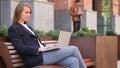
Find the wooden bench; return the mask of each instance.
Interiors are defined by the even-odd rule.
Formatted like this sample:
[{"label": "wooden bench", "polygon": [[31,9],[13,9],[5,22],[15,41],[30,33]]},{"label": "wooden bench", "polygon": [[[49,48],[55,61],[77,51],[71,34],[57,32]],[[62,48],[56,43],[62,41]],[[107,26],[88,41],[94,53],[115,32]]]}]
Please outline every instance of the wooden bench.
[{"label": "wooden bench", "polygon": [[[18,54],[13,45],[9,42],[0,42],[0,61],[2,58],[3,62],[1,61],[0,62],[0,67],[2,63],[4,62],[5,66],[5,68],[24,68],[23,60],[22,60],[20,55]],[[69,67],[58,65],[47,65],[49,66],[45,66],[33,67],[36,68],[69,68]],[[94,66],[95,63],[91,60],[93,59],[86,59],[88,58],[84,59],[84,61],[88,68],[89,67]],[[0,68],[2,68],[1,66]]]}]

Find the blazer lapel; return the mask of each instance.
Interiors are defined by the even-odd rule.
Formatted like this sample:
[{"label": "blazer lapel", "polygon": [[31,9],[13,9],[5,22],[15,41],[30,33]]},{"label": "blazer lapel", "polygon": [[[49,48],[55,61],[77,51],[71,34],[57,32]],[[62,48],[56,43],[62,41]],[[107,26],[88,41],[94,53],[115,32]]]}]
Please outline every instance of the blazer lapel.
[{"label": "blazer lapel", "polygon": [[[34,29],[28,25],[28,27],[36,34],[34,35],[27,29],[19,23],[18,24],[18,28],[19,26],[21,30],[22,27],[22,30],[26,33],[27,33],[31,36],[33,36],[37,38],[39,39],[37,40],[39,40],[41,44],[42,44],[41,40],[37,37],[37,35]],[[45,45],[44,43],[43,45]]]},{"label": "blazer lapel", "polygon": [[[24,30],[22,31],[24,31],[28,34],[32,36],[35,36],[37,34],[34,35],[26,28],[19,23],[18,22],[18,26]],[[35,33],[33,30],[32,31]],[[31,29],[31,28],[30,27],[30,29]]]},{"label": "blazer lapel", "polygon": [[36,37],[37,35],[34,29],[28,25],[27,25],[34,33]]},{"label": "blazer lapel", "polygon": [[29,30],[24,27],[23,28],[29,35],[33,35]]}]

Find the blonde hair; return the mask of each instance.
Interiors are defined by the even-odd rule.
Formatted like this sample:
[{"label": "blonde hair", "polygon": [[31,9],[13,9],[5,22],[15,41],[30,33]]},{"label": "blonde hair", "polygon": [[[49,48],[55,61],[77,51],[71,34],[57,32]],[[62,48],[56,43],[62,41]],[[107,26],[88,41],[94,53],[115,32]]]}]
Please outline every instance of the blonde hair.
[{"label": "blonde hair", "polygon": [[32,8],[31,7],[28,3],[20,2],[15,9],[13,18],[12,23],[12,24],[18,22],[18,21],[20,18],[21,14],[24,9],[24,5],[25,6],[30,8],[30,14],[32,12]]}]

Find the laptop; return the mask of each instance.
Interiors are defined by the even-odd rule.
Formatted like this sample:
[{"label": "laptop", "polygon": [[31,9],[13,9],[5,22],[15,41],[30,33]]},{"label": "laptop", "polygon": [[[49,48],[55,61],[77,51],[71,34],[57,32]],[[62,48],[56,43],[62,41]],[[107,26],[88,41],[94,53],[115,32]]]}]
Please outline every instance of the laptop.
[{"label": "laptop", "polygon": [[43,51],[52,51],[50,50],[54,51],[52,50],[57,50],[61,48],[65,47],[69,45],[69,43],[71,36],[72,32],[62,31],[60,31],[59,38],[58,37],[58,42],[55,44],[49,44],[46,46],[52,46],[47,48]]}]

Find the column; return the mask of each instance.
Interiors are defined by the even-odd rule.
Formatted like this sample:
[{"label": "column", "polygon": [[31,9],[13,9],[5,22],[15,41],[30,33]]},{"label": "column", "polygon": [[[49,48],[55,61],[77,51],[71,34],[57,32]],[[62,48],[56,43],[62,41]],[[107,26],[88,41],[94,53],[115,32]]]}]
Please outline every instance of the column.
[{"label": "column", "polygon": [[88,28],[96,31],[97,33],[97,13],[98,12],[94,11],[85,10],[82,17],[81,27],[88,27]]},{"label": "column", "polygon": [[119,15],[116,15],[112,16],[112,30],[118,34],[120,34],[120,25],[119,27],[120,23],[119,24],[120,20],[120,16]]}]

